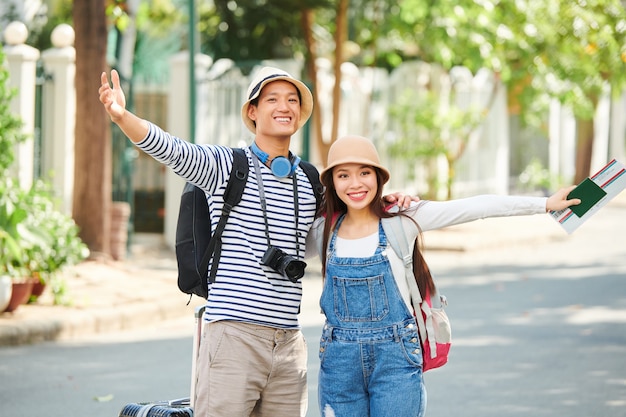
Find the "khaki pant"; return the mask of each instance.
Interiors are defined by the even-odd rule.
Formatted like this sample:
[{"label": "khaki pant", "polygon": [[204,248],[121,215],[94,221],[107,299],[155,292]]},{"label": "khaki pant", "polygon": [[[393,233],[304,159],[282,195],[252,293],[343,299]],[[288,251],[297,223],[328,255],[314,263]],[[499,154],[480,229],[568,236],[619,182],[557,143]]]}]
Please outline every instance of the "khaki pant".
[{"label": "khaki pant", "polygon": [[251,324],[229,321],[220,321],[204,325],[197,361],[196,392],[194,411],[194,417],[305,417],[308,401],[306,378],[307,364],[307,348],[301,330],[285,330]]}]

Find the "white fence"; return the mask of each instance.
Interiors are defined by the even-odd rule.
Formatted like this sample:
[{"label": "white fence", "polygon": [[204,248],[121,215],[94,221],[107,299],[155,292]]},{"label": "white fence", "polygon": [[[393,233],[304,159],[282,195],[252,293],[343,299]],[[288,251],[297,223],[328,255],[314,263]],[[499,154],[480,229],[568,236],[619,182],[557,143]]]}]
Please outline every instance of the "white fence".
[{"label": "white fence", "polygon": [[[12,105],[12,110],[23,118],[27,134],[34,134],[36,67],[40,61],[48,77],[44,84],[42,117],[43,141],[42,146],[42,173],[54,171],[53,184],[63,203],[64,210],[71,210],[73,182],[73,155],[75,109],[73,33],[69,27],[63,26],[53,34],[54,48],[40,53],[24,43],[26,36],[5,36],[6,45],[4,49],[10,74],[9,85],[20,90]],[[473,133],[467,148],[457,167],[454,195],[458,197],[480,193],[508,193],[511,188],[510,177],[519,173],[520,165],[534,156],[539,157],[552,174],[571,180],[574,170],[575,123],[571,113],[555,102],[546,118],[548,135],[530,135],[510,126],[505,88],[500,88],[490,112],[482,126]],[[406,88],[419,91],[425,83],[440,83],[436,69],[424,63],[405,63],[391,74],[381,69],[358,68],[351,64],[343,64],[342,98],[339,136],[348,133],[365,135],[375,141],[387,166],[392,167],[393,175],[389,188],[418,194],[424,188],[424,172],[420,163],[395,160],[386,153],[386,147],[396,133],[389,119],[388,108]],[[251,141],[252,137],[241,122],[240,109],[249,80],[227,60],[214,61],[206,55],[198,55],[194,58],[196,66],[196,142],[238,146]],[[592,171],[602,166],[611,158],[626,160],[626,95],[612,101],[607,94],[600,102],[596,116],[596,134]],[[167,110],[166,129],[181,138],[190,138],[189,115],[189,53],[182,52],[171,58],[170,80],[167,89],[158,93],[166,95]],[[455,88],[457,106],[487,102],[494,79],[487,71],[474,76],[462,69],[452,71],[452,85],[440,87],[443,95],[450,88]],[[167,241],[172,243],[182,181],[157,169],[152,173],[163,176],[163,181],[156,181],[142,169],[135,182],[135,187],[141,187],[142,177],[165,190],[165,232]],[[330,65],[320,60],[317,86],[324,133],[328,139],[332,112],[332,88],[334,81]],[[26,186],[32,180],[33,162],[31,142],[20,146],[16,174]],[[302,64],[295,61],[268,62],[263,64],[279,66],[298,77],[302,72]],[[294,152],[302,152],[302,131],[292,141]],[[310,149],[311,161],[319,166],[324,165],[315,149]],[[134,92],[138,95],[148,88],[137,85]]]}]

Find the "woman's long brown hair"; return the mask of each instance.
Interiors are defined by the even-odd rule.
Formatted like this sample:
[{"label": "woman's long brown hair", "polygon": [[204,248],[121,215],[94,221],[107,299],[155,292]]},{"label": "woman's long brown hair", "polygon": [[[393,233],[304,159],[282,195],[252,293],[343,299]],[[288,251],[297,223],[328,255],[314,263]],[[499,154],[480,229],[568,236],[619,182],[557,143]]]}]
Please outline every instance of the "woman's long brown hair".
[{"label": "woman's long brown hair", "polygon": [[[420,293],[424,298],[427,294],[432,295],[436,292],[436,287],[429,269],[421,252],[422,241],[421,237],[422,233],[420,228],[413,218],[402,212],[391,213],[385,209],[386,205],[382,197],[382,191],[383,177],[380,169],[373,167],[376,173],[378,186],[376,194],[370,205],[372,212],[379,218],[390,218],[398,215],[407,217],[416,224],[419,233],[414,246],[413,255],[413,268],[414,274]],[[320,255],[322,264],[322,276],[325,278],[328,245],[332,232],[335,228],[337,218],[341,215],[347,212],[347,207],[343,201],[338,197],[332,179],[332,170],[325,172],[321,182],[326,185],[323,198],[323,203],[320,211],[326,220],[324,226],[322,246],[323,250]]]}]

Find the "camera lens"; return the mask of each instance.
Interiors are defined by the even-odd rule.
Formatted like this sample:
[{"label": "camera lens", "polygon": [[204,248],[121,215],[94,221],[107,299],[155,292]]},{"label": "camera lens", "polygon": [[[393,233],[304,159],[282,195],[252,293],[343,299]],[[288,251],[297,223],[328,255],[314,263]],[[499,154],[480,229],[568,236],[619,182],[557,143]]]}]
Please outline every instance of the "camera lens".
[{"label": "camera lens", "polygon": [[305,269],[306,267],[306,263],[302,261],[294,260],[290,260],[285,266],[283,274],[287,276],[292,282],[295,282],[304,276]]},{"label": "camera lens", "polygon": [[270,267],[285,276],[291,281],[295,283],[298,280],[303,277],[306,266],[305,262],[297,260],[280,249],[276,247],[270,246],[263,255],[261,263]]}]

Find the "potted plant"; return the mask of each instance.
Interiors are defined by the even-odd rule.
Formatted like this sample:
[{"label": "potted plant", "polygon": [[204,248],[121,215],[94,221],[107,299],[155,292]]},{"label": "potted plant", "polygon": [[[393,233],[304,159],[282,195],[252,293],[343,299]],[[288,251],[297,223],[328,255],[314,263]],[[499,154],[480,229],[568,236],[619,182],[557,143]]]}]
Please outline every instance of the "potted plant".
[{"label": "potted plant", "polygon": [[25,263],[26,257],[26,249],[32,244],[35,239],[34,235],[29,231],[24,222],[28,214],[20,202],[24,193],[5,170],[0,181],[0,276],[4,277],[1,281],[6,284],[8,278],[11,283],[11,297],[1,311],[13,311],[21,304],[27,301],[33,284],[27,279],[28,273]]},{"label": "potted plant", "polygon": [[[75,264],[85,259],[89,254],[88,248],[78,236],[79,229],[71,217],[57,210],[54,203],[52,190],[49,184],[41,180],[37,180],[25,196],[25,202],[29,209],[29,215],[25,218],[24,223],[27,229],[35,233],[36,238],[25,248],[25,266],[30,276],[34,278],[34,288],[32,294],[35,298],[39,296],[45,287],[64,267]],[[55,296],[55,304],[61,303]]]},{"label": "potted plant", "polygon": [[[88,248],[78,236],[78,227],[70,216],[66,215],[55,208],[50,185],[38,179],[29,190],[23,190],[9,175],[2,175],[0,182],[0,276],[10,277],[12,284],[12,301],[6,311],[12,311],[28,300],[34,287],[43,289],[57,273],[67,266],[75,264],[85,259],[89,254]],[[54,304],[64,304],[61,298],[64,294],[57,294],[53,290]],[[34,292],[35,298],[42,293]]]}]

